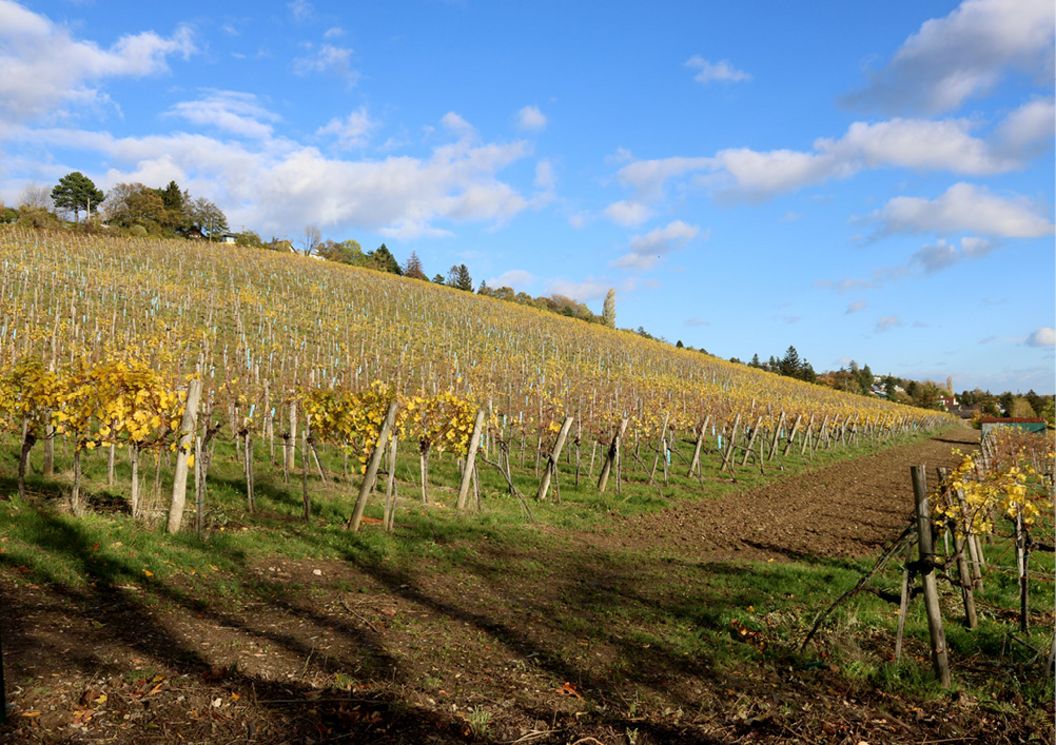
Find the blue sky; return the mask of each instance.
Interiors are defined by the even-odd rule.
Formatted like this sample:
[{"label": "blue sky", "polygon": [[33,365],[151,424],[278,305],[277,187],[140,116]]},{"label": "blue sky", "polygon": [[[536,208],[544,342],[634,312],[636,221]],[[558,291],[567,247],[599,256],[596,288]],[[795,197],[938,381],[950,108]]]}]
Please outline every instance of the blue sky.
[{"label": "blue sky", "polygon": [[224,207],[233,226],[298,241],[309,224],[333,239],[356,238],[368,249],[384,241],[401,261],[416,250],[430,275],[464,261],[475,277],[537,294],[566,293],[598,309],[606,289],[617,288],[618,326],[636,327],[725,356],[778,355],[791,343],[821,371],[858,359],[880,372],[940,380],[952,375],[956,388],[1054,390],[1053,140],[1054,10],[1051,0],[863,3],[569,3],[565,2],[247,3],[0,2],[0,200],[16,205],[28,185],[50,185],[70,170],[83,170],[103,188],[131,180],[161,187],[171,179]]}]

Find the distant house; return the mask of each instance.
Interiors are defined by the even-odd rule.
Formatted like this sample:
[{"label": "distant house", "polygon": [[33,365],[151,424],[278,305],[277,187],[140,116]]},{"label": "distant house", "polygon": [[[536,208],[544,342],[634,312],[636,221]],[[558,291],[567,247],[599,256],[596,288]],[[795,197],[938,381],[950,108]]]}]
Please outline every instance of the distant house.
[{"label": "distant house", "polygon": [[232,245],[237,243],[237,235],[233,233],[222,233],[220,237],[220,242],[224,244],[232,244]]}]

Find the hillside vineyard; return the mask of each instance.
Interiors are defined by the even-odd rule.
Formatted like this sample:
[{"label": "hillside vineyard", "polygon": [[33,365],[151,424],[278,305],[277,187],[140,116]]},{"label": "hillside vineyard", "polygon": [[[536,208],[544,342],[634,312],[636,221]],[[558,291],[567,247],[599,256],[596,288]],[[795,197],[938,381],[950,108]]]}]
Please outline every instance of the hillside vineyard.
[{"label": "hillside vineyard", "polygon": [[[485,412],[482,442],[525,443],[546,454],[563,434],[592,459],[600,446],[602,462],[623,441],[669,443],[681,433],[697,444],[692,471],[702,451],[718,453],[725,468],[787,452],[934,426],[943,420],[934,413],[822,388],[619,331],[420,281],[268,251],[196,243],[6,231],[0,234],[0,359],[5,369],[34,360],[54,373],[108,364],[143,365],[183,401],[190,378],[201,379],[200,406],[230,422],[232,434],[254,432],[274,440],[277,429],[287,436],[287,449],[297,448],[296,428],[314,414],[320,440],[332,441],[366,461],[389,399],[401,401],[397,435],[413,437],[425,453],[424,430],[461,455],[467,450],[476,410]],[[92,412],[77,436],[88,448],[111,444],[122,423],[103,421]],[[336,426],[341,409],[368,401],[382,410],[364,413],[364,422]],[[175,433],[182,415],[182,402],[162,419]],[[462,412],[440,428],[436,420],[445,410]],[[452,397],[467,405],[437,405],[439,396]],[[420,413],[433,402],[432,422]]]}]

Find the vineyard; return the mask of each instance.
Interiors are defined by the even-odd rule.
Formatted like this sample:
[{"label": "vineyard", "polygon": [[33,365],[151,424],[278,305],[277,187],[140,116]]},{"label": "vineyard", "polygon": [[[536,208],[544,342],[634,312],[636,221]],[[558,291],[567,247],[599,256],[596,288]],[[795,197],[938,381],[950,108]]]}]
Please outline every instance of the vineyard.
[{"label": "vineyard", "polygon": [[[1052,619],[1037,551],[1051,522],[1052,454],[1047,440],[995,438],[971,456],[978,437],[945,415],[811,385],[621,331],[412,279],[276,252],[200,243],[7,230],[0,232],[0,584],[10,604],[2,628],[15,636],[14,731],[29,741],[339,742],[360,735],[377,742],[617,743],[782,741],[804,728],[811,741],[941,741],[950,729],[969,734],[982,711],[1012,739],[1038,733],[1036,704],[1052,692],[1033,672]],[[926,710],[929,618],[913,606],[910,583],[929,568],[940,567],[951,658],[964,699]],[[928,493],[941,549],[899,571],[869,563],[881,549],[889,560],[913,502],[906,462],[948,467]],[[818,612],[864,571],[879,586],[853,610]],[[953,628],[949,613],[969,598],[979,606],[975,620]],[[888,658],[897,622],[899,653],[910,661]],[[1022,632],[1009,642],[1010,618]]]},{"label": "vineyard", "polygon": [[[82,451],[107,450],[111,484],[115,449],[127,448],[135,475],[129,488],[131,512],[139,515],[139,456],[152,452],[157,470],[166,452],[174,453],[177,483],[193,465],[198,491],[204,490],[211,440],[220,434],[237,439],[246,474],[247,508],[254,509],[253,470],[259,441],[272,458],[279,447],[287,479],[300,456],[311,458],[322,480],[319,448],[330,447],[344,456],[342,474],[366,473],[370,456],[403,444],[419,456],[421,497],[427,503],[430,454],[450,453],[469,463],[467,485],[473,483],[478,445],[515,490],[512,460],[531,464],[543,499],[561,468],[562,451],[577,481],[599,474],[598,491],[640,469],[651,483],[660,465],[666,479],[677,441],[693,440],[687,473],[700,475],[704,455],[717,452],[720,471],[759,467],[787,453],[934,428],[944,421],[939,415],[821,389],[655,342],[419,282],[268,252],[177,243],[4,233],[0,245],[0,357],[7,369],[2,395],[5,428],[22,435],[23,462],[37,440],[45,443],[45,474],[52,474],[56,437],[71,447],[75,473],[70,507],[80,510],[78,475]],[[183,503],[168,511],[170,527],[180,529]],[[389,404],[396,403],[394,418],[379,441]],[[636,462],[623,458],[623,443],[633,444]]]}]

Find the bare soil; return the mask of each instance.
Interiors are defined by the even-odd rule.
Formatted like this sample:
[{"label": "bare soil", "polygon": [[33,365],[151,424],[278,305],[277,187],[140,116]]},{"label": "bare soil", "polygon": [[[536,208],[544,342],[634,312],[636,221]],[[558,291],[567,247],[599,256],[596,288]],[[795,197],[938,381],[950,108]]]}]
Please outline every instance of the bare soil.
[{"label": "bare soil", "polygon": [[[450,743],[723,743],[796,741],[818,743],[1051,742],[1053,733],[1038,729],[1010,700],[1002,711],[956,696],[922,702],[854,683],[826,664],[803,666],[776,647],[760,655],[766,641],[756,631],[744,636],[743,656],[720,658],[653,641],[642,626],[649,620],[725,633],[718,609],[744,602],[730,594],[729,576],[762,571],[744,560],[832,562],[835,567],[848,557],[871,555],[902,528],[909,514],[908,466],[950,464],[950,447],[969,445],[966,432],[869,455],[723,498],[683,502],[664,512],[623,520],[604,531],[580,535],[554,530],[545,552],[476,542],[455,569],[437,558],[409,567],[363,562],[278,559],[244,566],[254,588],[250,598],[201,598],[169,586],[154,591],[108,583],[103,573],[83,592],[42,585],[12,567],[0,570],[4,653],[12,714],[0,741],[36,743]],[[911,645],[910,655],[926,665],[926,650]]]}]

